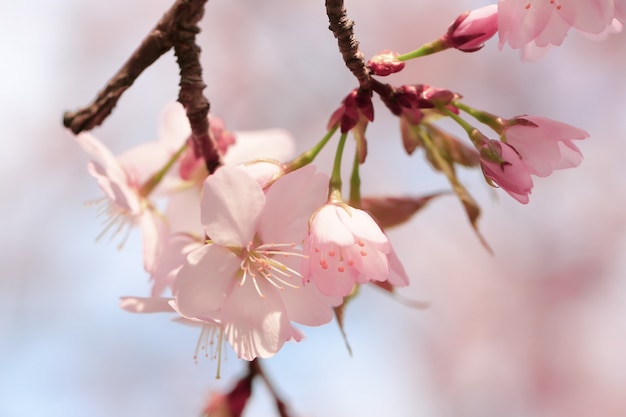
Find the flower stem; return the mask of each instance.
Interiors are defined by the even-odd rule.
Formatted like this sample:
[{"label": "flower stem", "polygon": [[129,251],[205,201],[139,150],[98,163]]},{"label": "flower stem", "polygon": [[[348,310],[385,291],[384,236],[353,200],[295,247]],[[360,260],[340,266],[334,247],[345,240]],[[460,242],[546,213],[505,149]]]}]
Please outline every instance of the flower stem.
[{"label": "flower stem", "polygon": [[361,196],[360,189],[361,183],[359,169],[360,165],[359,160],[358,153],[355,155],[352,172],[350,180],[350,193],[349,202],[350,206],[357,208],[361,208]]},{"label": "flower stem", "polygon": [[347,136],[347,132],[341,135],[340,139],[338,144],[329,185],[329,199],[335,201],[342,201],[341,194],[342,183],[341,174],[341,164],[343,153],[344,148]]},{"label": "flower stem", "polygon": [[396,58],[400,61],[406,61],[417,58],[433,54],[450,48],[441,39],[437,39],[429,43],[423,45],[419,48],[411,52],[399,56]]},{"label": "flower stem", "polygon": [[162,180],[165,175],[174,164],[178,160],[182,154],[187,148],[187,143],[186,141],[171,158],[167,162],[162,168],[151,176],[142,186],[140,190],[140,194],[144,197],[148,197],[149,195],[156,187]]},{"label": "flower stem", "polygon": [[441,106],[437,109],[446,114],[446,115],[450,117],[465,130],[470,140],[471,140],[475,147],[479,147],[489,140],[478,130],[478,129],[471,125],[469,123],[453,112],[445,107]]},{"label": "flower stem", "polygon": [[459,109],[470,115],[480,122],[487,125],[491,128],[497,133],[501,135],[503,133],[505,126],[504,120],[500,117],[487,112],[476,109],[458,101],[453,101],[451,104],[458,109]]},{"label": "flower stem", "polygon": [[337,130],[339,126],[338,122],[334,127],[332,127],[322,139],[314,146],[310,149],[304,152],[290,162],[286,164],[285,173],[288,173],[303,167],[311,163],[328,142]]}]

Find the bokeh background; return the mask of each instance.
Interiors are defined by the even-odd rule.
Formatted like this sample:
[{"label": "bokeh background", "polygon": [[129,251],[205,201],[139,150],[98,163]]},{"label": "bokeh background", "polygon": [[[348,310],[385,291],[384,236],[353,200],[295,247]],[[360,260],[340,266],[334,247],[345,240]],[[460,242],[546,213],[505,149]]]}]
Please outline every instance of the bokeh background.
[{"label": "bokeh background", "polygon": [[[451,51],[419,60],[388,80],[394,84],[425,83],[461,92],[469,104],[509,117],[526,113],[554,118],[586,129],[592,137],[579,145],[586,157],[581,167],[536,180],[530,204],[523,207],[503,192],[487,188],[477,171],[461,172],[463,180],[484,209],[480,227],[494,250],[493,257],[480,246],[454,197],[439,198],[404,227],[388,232],[413,281],[400,295],[432,302],[429,310],[415,310],[369,287],[347,309],[345,326],[355,355],[349,357],[336,324],[306,330],[306,341],[288,345],[266,364],[267,371],[296,416],[477,416],[616,417],[626,415],[626,81],[626,34],[620,34],[598,43],[572,32],[564,44],[538,63],[521,63],[517,51],[499,50],[494,39],[479,53],[463,54]],[[87,159],[61,124],[62,113],[87,104],[171,4],[164,0],[60,0],[44,2],[4,2],[0,20],[0,92],[1,135],[0,176],[2,233],[0,239],[0,416],[197,416],[211,391],[226,390],[245,369],[231,352],[225,362],[221,381],[215,380],[215,361],[192,359],[198,330],[171,322],[166,315],[133,315],[118,309],[118,296],[148,294],[148,278],[141,268],[139,236],[134,232],[121,252],[114,242],[93,243],[101,227],[94,208],[82,204],[101,195],[85,168]],[[210,0],[199,36],[212,110],[234,131],[283,126],[296,137],[301,151],[323,136],[327,118],[355,83],[342,62],[320,1]],[[459,13],[490,1],[359,0],[346,2],[364,53],[368,57],[384,49],[406,52],[440,35]],[[149,68],[124,96],[112,116],[93,132],[117,153],[155,137],[160,110],[177,96],[178,76],[172,52]],[[430,171],[419,152],[409,158],[403,153],[396,120],[378,104],[376,121],[367,131],[371,152],[362,170],[365,194],[420,194],[447,188],[444,180]],[[258,384],[245,416],[271,416],[276,414],[263,385]],[[334,144],[319,159],[318,168],[329,172]]]}]

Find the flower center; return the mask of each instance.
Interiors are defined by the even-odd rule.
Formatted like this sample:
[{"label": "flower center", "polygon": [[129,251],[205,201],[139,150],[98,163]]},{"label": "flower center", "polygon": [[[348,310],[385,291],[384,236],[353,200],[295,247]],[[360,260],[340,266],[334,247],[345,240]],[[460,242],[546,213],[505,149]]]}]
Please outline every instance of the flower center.
[{"label": "flower center", "polygon": [[240,285],[244,285],[247,280],[251,280],[258,294],[263,298],[266,298],[259,286],[259,280],[263,279],[275,287],[282,291],[285,286],[292,288],[299,288],[299,285],[293,282],[294,276],[302,279],[302,274],[298,271],[286,265],[284,262],[288,257],[306,257],[300,250],[295,249],[296,243],[275,244],[277,243],[261,244],[250,241],[246,247],[242,256],[241,268],[243,274]]},{"label": "flower center", "polygon": [[[342,247],[338,247],[334,244],[331,244],[326,252],[316,247],[314,249],[315,253],[319,253],[319,265],[323,270],[327,270],[329,267],[329,262],[334,265],[336,265],[337,272],[341,273],[345,272],[345,268],[344,261],[350,268],[355,266],[355,262],[349,250],[344,251]],[[354,245],[358,245],[358,254],[362,257],[367,256],[366,243],[359,239]]]},{"label": "flower center", "polygon": [[[549,2],[550,4],[555,6],[556,10],[560,10],[562,6],[561,6],[557,0],[549,0]],[[531,7],[531,3],[530,1],[523,7],[527,10],[529,10]]]},{"label": "flower center", "polygon": [[98,207],[97,212],[97,217],[106,217],[102,223],[103,229],[96,238],[96,241],[98,241],[110,232],[110,240],[112,240],[123,232],[123,235],[117,249],[122,249],[129,236],[133,226],[133,216],[128,210],[120,206],[106,196],[99,199],[87,202],[86,205],[93,205]]}]

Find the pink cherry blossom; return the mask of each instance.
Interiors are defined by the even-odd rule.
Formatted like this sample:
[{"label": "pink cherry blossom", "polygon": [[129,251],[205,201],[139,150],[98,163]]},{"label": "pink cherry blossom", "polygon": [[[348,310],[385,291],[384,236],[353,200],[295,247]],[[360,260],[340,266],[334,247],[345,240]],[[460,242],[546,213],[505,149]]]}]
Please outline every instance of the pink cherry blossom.
[{"label": "pink cherry blossom", "polygon": [[555,169],[563,169],[578,166],[582,160],[582,154],[572,141],[588,138],[589,134],[583,130],[551,119],[535,116],[522,116],[514,119],[504,133],[506,143],[513,147],[521,157],[530,174],[542,177],[549,176]]},{"label": "pink cherry blossom", "polygon": [[520,156],[514,148],[505,143],[493,140],[490,140],[481,150],[481,165],[483,173],[488,180],[498,185],[514,198],[524,205],[528,203],[533,184],[530,174],[527,167]]},{"label": "pink cherry blossom", "polygon": [[[142,232],[144,266],[148,271],[152,269],[159,251],[159,245],[166,228],[156,209],[146,195],[146,191],[142,186],[146,178],[137,177],[144,170],[136,168],[142,164],[134,164],[129,156],[125,158],[129,165],[128,169],[99,141],[93,136],[87,133],[83,133],[75,137],[78,143],[93,160],[88,163],[88,172],[96,178],[101,189],[106,197],[97,202],[104,205],[101,212],[109,218],[105,222],[103,234],[111,230],[114,236],[120,233],[128,233],[133,226],[138,225]],[[141,156],[143,161],[150,160],[144,156]]]},{"label": "pink cherry blossom", "polygon": [[[236,165],[259,159],[283,162],[293,156],[296,150],[294,138],[286,131],[282,129],[269,129],[253,131],[241,131],[232,133],[226,129],[222,120],[217,117],[210,115],[211,134],[217,143],[218,149],[222,156],[222,161],[227,165]],[[183,106],[176,102],[168,105],[163,111],[159,131],[164,137],[181,143],[189,138],[191,134],[191,128]],[[202,183],[206,177],[207,173],[202,158],[196,155],[191,147],[182,155],[178,171],[182,179]]]},{"label": "pink cherry blossom", "polygon": [[305,279],[312,279],[323,295],[344,297],[349,294],[357,282],[361,284],[371,281],[388,281],[395,286],[408,286],[408,277],[392,247],[387,236],[366,212],[343,204],[329,203],[322,207],[313,217],[310,223],[309,232],[304,244],[308,258],[304,259]]},{"label": "pink cherry blossom", "polygon": [[560,45],[571,28],[590,34],[599,34],[616,25],[614,19],[624,22],[624,11],[626,4],[625,0],[579,0],[575,1],[553,0],[499,0],[498,6],[499,45],[500,49],[507,43],[514,49],[524,48],[528,45],[532,46],[530,50],[547,47],[551,45]]},{"label": "pink cherry blossom", "polygon": [[306,234],[308,218],[326,199],[328,177],[314,173],[314,167],[308,166],[279,178],[265,193],[256,179],[238,167],[223,166],[205,180],[202,198],[202,223],[209,242],[189,254],[174,283],[175,308],[186,319],[221,323],[225,337],[240,358],[249,359],[272,356],[290,339],[301,340],[301,333],[291,325],[291,321],[308,325],[321,325],[333,319],[331,305],[341,301],[324,296],[312,285],[304,285],[300,270],[300,259],[303,255],[298,246]]},{"label": "pink cherry blossom", "polygon": [[[187,254],[196,246],[201,246],[204,236],[200,209],[202,184],[207,175],[203,161],[195,157],[190,147],[165,175],[151,194],[162,199],[165,209],[157,218],[167,227],[159,237],[160,241],[155,259],[149,270],[153,284],[152,297],[158,297],[166,291],[171,290],[176,274],[184,262]],[[227,165],[253,160],[238,167],[256,178],[263,188],[284,171],[282,165],[274,159],[285,160],[295,153],[294,139],[285,130],[275,129],[237,133],[235,144],[235,136],[227,131],[219,119],[211,117],[211,130],[226,153],[222,159]],[[118,157],[126,171],[132,172],[135,177],[147,178],[163,167],[171,156],[188,140],[191,130],[183,108],[178,102],[166,106],[161,116],[158,130],[160,140],[133,148]],[[141,306],[146,305],[143,300]]]}]

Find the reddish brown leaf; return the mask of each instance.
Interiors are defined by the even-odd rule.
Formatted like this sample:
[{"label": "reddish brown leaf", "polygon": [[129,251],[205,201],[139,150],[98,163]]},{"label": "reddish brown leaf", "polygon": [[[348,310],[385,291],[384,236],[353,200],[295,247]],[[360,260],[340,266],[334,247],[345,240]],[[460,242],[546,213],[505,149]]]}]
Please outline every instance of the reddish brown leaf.
[{"label": "reddish brown leaf", "polygon": [[411,197],[413,196],[397,197],[364,197],[361,201],[361,208],[366,211],[374,218],[381,228],[385,229],[397,226],[407,221],[424,207],[429,202],[434,198],[447,193],[448,192],[440,192],[423,196]]}]

